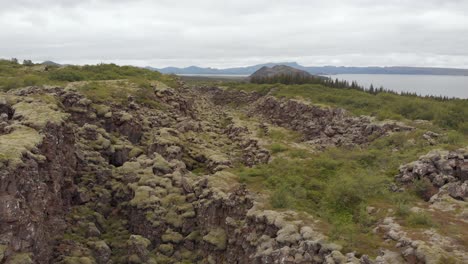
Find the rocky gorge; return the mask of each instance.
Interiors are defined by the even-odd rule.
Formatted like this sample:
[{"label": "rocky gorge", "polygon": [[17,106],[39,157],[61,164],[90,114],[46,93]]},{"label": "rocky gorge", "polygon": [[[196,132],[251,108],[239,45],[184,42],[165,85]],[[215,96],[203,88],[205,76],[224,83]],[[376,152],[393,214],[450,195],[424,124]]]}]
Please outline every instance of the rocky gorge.
[{"label": "rocky gorge", "polygon": [[[280,99],[270,95],[205,86],[190,87],[181,82],[179,88],[171,88],[161,82],[154,82],[143,96],[133,84],[120,81],[105,81],[106,89],[120,89],[112,99],[103,100],[93,96],[93,91],[86,82],[73,83],[63,87],[48,86],[17,89],[0,95],[0,263],[13,264],[41,263],[98,264],[121,263],[395,263],[438,263],[448,255],[451,261],[468,262],[466,249],[455,241],[452,248],[441,242],[445,237],[434,230],[431,236],[441,236],[438,243],[414,238],[389,216],[382,218],[375,230],[394,245],[376,257],[347,250],[330,240],[314,221],[293,210],[275,210],[263,204],[263,194],[251,190],[229,169],[237,166],[249,167],[270,162],[272,153],[255,134],[251,126],[246,126],[238,120],[238,112],[260,120],[255,126],[286,128],[301,135],[301,143],[318,151],[333,147],[363,146],[392,133],[413,131],[414,127],[395,121],[378,122],[367,116],[357,117],[340,108],[322,107],[298,100]],[[394,191],[403,191],[417,180],[428,181],[428,199],[435,207],[441,202],[455,204],[458,220],[466,223],[466,199],[468,195],[468,158],[466,150],[433,152],[410,164],[401,167],[396,180],[398,187]]]}]

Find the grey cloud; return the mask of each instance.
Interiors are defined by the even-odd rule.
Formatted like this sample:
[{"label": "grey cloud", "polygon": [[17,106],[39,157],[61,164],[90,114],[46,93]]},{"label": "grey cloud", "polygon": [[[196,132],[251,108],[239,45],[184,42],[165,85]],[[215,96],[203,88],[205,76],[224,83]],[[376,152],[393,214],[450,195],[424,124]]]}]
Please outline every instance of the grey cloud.
[{"label": "grey cloud", "polygon": [[360,0],[349,1],[263,0],[218,1],[214,0],[186,1],[114,0],[57,1],[47,0],[40,1],[26,0],[8,1],[0,0],[0,24],[2,39],[0,43],[0,57],[30,58],[37,61],[49,59],[69,63],[115,62],[125,64],[164,66],[172,65],[183,66],[194,64],[206,66],[235,66],[259,62],[293,60],[310,65],[394,65],[468,67],[468,9],[468,1],[446,0],[407,1],[399,0],[380,1]]}]

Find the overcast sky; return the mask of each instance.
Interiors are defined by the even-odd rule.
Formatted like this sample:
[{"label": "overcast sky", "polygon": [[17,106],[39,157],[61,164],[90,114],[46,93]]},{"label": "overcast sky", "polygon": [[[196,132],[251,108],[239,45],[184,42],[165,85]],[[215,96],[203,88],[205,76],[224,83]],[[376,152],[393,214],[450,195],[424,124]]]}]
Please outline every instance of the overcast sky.
[{"label": "overcast sky", "polygon": [[266,62],[295,61],[307,66],[323,65],[350,66],[432,66],[468,68],[468,0],[388,0],[384,1],[366,0],[329,0],[325,1],[301,0],[189,0],[0,0],[0,58],[28,58],[34,61],[52,60],[61,63],[74,63],[78,64],[108,62],[156,67],[196,65],[218,67],[240,66]]}]

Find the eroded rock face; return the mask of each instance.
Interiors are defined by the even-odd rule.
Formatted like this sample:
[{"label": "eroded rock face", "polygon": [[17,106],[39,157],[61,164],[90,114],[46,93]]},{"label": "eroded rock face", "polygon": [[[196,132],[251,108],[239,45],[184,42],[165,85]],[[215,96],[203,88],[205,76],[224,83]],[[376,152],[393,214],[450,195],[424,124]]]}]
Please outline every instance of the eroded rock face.
[{"label": "eroded rock face", "polygon": [[311,144],[323,149],[330,146],[349,146],[365,144],[391,132],[404,131],[411,130],[412,128],[396,122],[383,122],[377,123],[370,118],[365,116],[357,117],[351,116],[345,109],[319,107],[295,100],[285,99],[279,99],[272,96],[255,93],[249,93],[242,91],[227,91],[217,88],[200,87],[199,90],[209,94],[214,102],[221,105],[228,104],[242,105],[247,108],[251,116],[262,116],[267,122],[299,132],[303,135],[305,141],[309,141]]},{"label": "eroded rock face", "polygon": [[397,181],[403,184],[412,184],[416,181],[427,181],[442,192],[446,192],[453,198],[466,201],[468,197],[468,150],[465,148],[454,151],[444,151],[436,150],[420,157],[417,161],[401,166],[400,171],[396,178]]},{"label": "eroded rock face", "polygon": [[21,254],[27,254],[23,257],[32,259],[37,263],[48,263],[54,244],[51,238],[57,235],[61,235],[66,226],[63,220],[72,203],[74,188],[73,179],[75,175],[74,139],[71,127],[63,126],[58,126],[50,124],[45,127],[42,132],[44,137],[39,145],[24,156],[21,163],[15,166],[2,166],[0,173],[0,243],[6,247],[2,257],[7,261],[16,259]]}]

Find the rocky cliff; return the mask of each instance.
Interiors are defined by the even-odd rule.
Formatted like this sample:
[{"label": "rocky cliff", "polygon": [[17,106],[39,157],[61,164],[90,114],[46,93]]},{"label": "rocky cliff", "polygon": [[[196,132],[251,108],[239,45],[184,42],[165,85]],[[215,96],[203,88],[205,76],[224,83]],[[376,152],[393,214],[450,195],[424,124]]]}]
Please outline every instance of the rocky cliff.
[{"label": "rocky cliff", "polygon": [[[296,131],[310,144],[317,144],[319,148],[365,144],[395,131],[412,129],[397,123],[377,123],[367,117],[353,117],[341,109],[323,108],[292,100],[284,100],[252,93],[226,91],[218,88],[198,87],[172,89],[160,83],[153,84],[149,93],[141,94],[139,88],[117,81],[108,81],[108,85],[126,86],[118,100],[100,100],[91,93],[96,91],[79,83],[64,87],[28,87],[0,95],[0,263],[97,263],[101,264],[116,263],[372,263],[371,257],[343,251],[340,246],[331,242],[309,221],[299,218],[297,212],[268,210],[261,202],[261,194],[249,191],[228,169],[238,164],[249,166],[269,162],[270,154],[248,128],[236,122],[224,104],[242,106],[246,113],[270,123]],[[456,159],[461,157],[458,153],[446,177],[448,182],[465,177],[466,163]],[[402,178],[413,177],[427,177],[417,169],[402,169]]]}]

